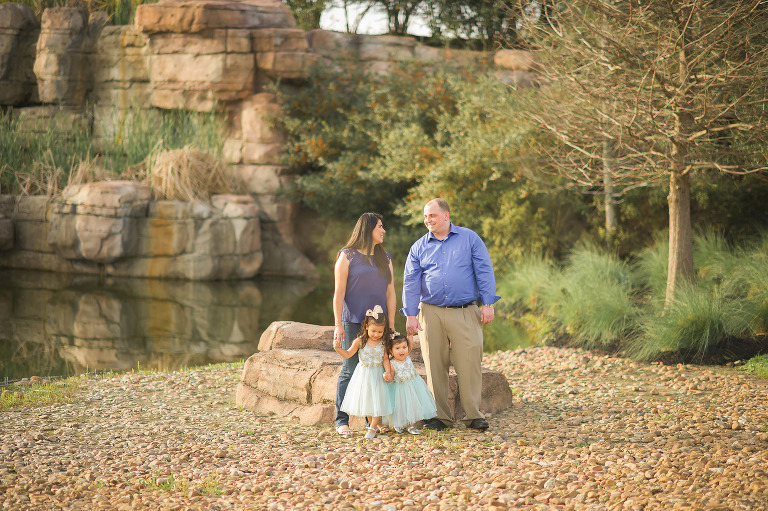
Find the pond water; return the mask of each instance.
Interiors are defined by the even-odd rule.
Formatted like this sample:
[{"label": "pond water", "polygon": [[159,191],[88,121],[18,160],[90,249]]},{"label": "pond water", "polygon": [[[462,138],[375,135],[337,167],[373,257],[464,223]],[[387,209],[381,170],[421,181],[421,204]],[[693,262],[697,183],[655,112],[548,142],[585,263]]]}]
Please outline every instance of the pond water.
[{"label": "pond water", "polygon": [[228,282],[198,282],[143,279],[122,279],[37,272],[0,270],[0,378],[8,381],[33,376],[69,376],[89,371],[115,370],[124,371],[139,368],[167,370],[245,359],[256,352],[261,333],[275,320],[290,320],[329,325],[334,324],[331,306],[332,283],[314,282],[292,279],[269,279]]},{"label": "pond water", "polygon": [[[122,279],[42,272],[0,270],[0,381],[12,381],[31,376],[70,376],[90,371],[145,369],[173,370],[219,362],[231,362],[246,359],[256,351],[261,334],[274,321],[290,320],[320,325],[332,325],[332,281],[308,281],[292,279],[259,279],[240,281],[201,282],[143,279]],[[510,348],[530,344],[524,334],[498,321],[485,333],[486,349]],[[404,331],[405,319],[398,314],[396,327]]]}]

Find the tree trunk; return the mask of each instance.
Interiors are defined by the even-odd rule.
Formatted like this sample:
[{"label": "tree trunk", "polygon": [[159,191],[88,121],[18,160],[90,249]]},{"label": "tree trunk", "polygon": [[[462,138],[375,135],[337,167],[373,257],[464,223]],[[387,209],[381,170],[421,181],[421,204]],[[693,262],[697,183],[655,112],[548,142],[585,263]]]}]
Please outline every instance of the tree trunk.
[{"label": "tree trunk", "polygon": [[668,197],[669,215],[669,249],[668,272],[665,301],[665,308],[669,307],[674,299],[677,286],[683,280],[692,281],[694,275],[693,262],[692,236],[690,206],[690,186],[688,173],[670,172],[670,189]]},{"label": "tree trunk", "polygon": [[613,146],[611,141],[605,140],[603,143],[603,179],[604,189],[605,211],[605,222],[606,234],[610,237],[614,232],[617,226],[617,208],[613,193]]},{"label": "tree trunk", "polygon": [[683,281],[693,281],[694,274],[690,201],[690,182],[689,165],[690,153],[689,142],[693,124],[690,61],[690,24],[685,20],[690,20],[692,6],[686,4],[678,11],[679,29],[678,43],[679,84],[676,114],[676,120],[673,155],[674,159],[670,174],[670,188],[668,197],[669,215],[669,243],[668,272],[665,299],[665,308],[669,308],[674,300],[678,285]]}]

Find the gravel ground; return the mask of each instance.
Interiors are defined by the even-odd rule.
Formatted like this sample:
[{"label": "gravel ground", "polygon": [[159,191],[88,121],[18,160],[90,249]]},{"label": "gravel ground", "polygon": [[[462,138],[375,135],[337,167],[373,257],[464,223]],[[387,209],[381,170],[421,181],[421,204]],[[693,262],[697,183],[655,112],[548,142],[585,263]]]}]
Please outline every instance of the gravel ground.
[{"label": "gravel ground", "polygon": [[73,403],[3,411],[0,438],[0,509],[150,509],[154,510],[285,509],[459,510],[468,509],[751,509],[768,509],[768,411],[765,382],[719,367],[645,365],[576,350],[544,347],[485,355],[485,366],[505,372],[514,391],[515,406],[490,418],[491,428],[483,434],[460,428],[420,435],[388,434],[366,442],[359,431],[350,439],[341,438],[331,426],[303,426],[287,419],[238,408],[233,401],[241,368],[215,366],[174,373],[135,373],[90,380]]}]

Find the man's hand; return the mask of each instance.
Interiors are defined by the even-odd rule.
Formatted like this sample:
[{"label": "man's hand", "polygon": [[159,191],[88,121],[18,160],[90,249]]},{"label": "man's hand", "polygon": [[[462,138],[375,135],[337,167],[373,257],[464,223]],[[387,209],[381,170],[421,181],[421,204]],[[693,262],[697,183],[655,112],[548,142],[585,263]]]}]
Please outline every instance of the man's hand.
[{"label": "man's hand", "polygon": [[481,322],[484,324],[488,324],[492,322],[495,316],[494,312],[494,308],[491,306],[483,305],[481,309]]},{"label": "man's hand", "polygon": [[406,332],[408,336],[415,335],[419,331],[423,330],[418,320],[417,316],[407,316],[406,327]]}]

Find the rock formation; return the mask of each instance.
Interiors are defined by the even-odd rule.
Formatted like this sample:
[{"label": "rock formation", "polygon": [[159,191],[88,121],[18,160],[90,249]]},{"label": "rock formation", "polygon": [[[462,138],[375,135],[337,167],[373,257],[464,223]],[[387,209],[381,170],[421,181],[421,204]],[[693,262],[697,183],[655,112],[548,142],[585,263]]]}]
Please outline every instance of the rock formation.
[{"label": "rock formation", "polygon": [[[332,424],[335,417],[335,405],[336,385],[343,359],[333,350],[332,343],[333,328],[286,321],[279,321],[271,324],[263,333],[259,342],[258,352],[249,357],[245,363],[241,379],[237,386],[236,401],[238,405],[262,412],[269,412],[296,418],[304,424]],[[512,392],[503,374],[483,368],[482,410],[493,414],[510,406],[512,402]],[[451,370],[449,381],[453,409],[457,419],[464,416],[459,399],[456,374]],[[426,373],[421,358],[417,340],[412,356],[418,373],[424,378]]]},{"label": "rock formation", "polygon": [[[0,107],[11,112],[26,130],[36,130],[62,118],[90,129],[97,148],[114,140],[125,126],[144,116],[149,109],[226,113],[228,130],[224,144],[224,159],[243,185],[229,210],[220,197],[221,211],[235,211],[245,219],[255,213],[261,226],[233,231],[246,236],[224,235],[198,205],[123,206],[109,213],[113,224],[88,212],[81,220],[71,217],[91,206],[70,202],[75,196],[55,198],[49,208],[46,198],[1,198],[6,210],[0,216],[0,266],[59,271],[88,271],[100,264],[122,275],[190,278],[245,278],[255,273],[309,277],[317,275],[309,261],[294,247],[297,206],[284,193],[295,177],[282,161],[284,138],[273,122],[282,114],[273,86],[302,87],[318,60],[330,65],[349,58],[371,72],[386,73],[395,62],[407,60],[497,65],[499,79],[516,87],[535,84],[535,64],[529,52],[501,50],[495,54],[424,47],[410,37],[356,35],[319,30],[300,31],[289,9],[279,0],[164,0],[138,6],[132,26],[110,26],[105,15],[66,7],[46,9],[39,25],[28,5],[0,3]],[[173,233],[175,246],[133,238],[142,229],[163,225],[206,225],[198,232],[178,230]],[[227,245],[228,256],[217,266],[209,261],[221,248],[201,244],[220,241],[219,235],[238,247]],[[259,232],[260,242],[248,241],[249,235]],[[254,200],[246,207],[241,195]],[[9,232],[15,232],[15,241],[8,241]],[[230,216],[223,224],[238,223]],[[108,229],[98,236],[95,229]],[[149,263],[167,258],[163,264]],[[153,255],[155,247],[164,251]]]}]

